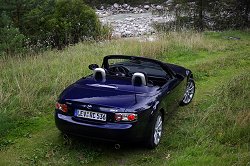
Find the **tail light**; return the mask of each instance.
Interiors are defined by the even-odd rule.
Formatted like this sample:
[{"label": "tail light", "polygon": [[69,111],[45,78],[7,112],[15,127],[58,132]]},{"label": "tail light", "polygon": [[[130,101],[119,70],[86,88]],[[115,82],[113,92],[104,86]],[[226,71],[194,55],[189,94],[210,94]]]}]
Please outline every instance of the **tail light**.
[{"label": "tail light", "polygon": [[65,113],[69,112],[68,111],[68,108],[66,104],[61,104],[57,102],[56,105],[56,109],[58,109]]},{"label": "tail light", "polygon": [[115,121],[119,122],[120,121],[136,121],[137,119],[137,114],[131,113],[115,113]]}]

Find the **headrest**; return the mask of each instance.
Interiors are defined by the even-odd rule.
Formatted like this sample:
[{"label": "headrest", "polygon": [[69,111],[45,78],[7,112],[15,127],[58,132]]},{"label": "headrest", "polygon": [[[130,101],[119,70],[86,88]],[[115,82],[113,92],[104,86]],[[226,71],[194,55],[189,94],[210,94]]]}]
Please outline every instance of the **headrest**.
[{"label": "headrest", "polygon": [[145,74],[141,73],[134,73],[132,77],[132,85],[137,86],[146,86],[147,84],[147,80]]},{"label": "headrest", "polygon": [[95,68],[94,71],[93,76],[97,82],[98,81],[105,82],[106,80],[106,73],[104,69],[102,68]]}]

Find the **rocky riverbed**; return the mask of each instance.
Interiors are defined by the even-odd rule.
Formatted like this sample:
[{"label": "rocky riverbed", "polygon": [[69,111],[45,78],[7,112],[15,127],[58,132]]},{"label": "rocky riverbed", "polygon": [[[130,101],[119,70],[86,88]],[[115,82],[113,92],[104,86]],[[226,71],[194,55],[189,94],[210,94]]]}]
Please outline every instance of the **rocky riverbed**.
[{"label": "rocky riverbed", "polygon": [[122,37],[139,37],[139,36],[155,34],[156,32],[154,28],[153,29],[153,24],[160,23],[162,23],[170,21],[174,19],[173,16],[169,15],[166,14],[166,6],[156,5],[147,5],[135,7],[131,7],[130,5],[126,4],[118,5],[120,4],[115,4],[110,7],[106,8],[102,7],[98,10],[96,10],[96,12],[99,17],[102,24],[107,24],[111,26],[113,30],[112,35],[112,36],[117,38]]}]

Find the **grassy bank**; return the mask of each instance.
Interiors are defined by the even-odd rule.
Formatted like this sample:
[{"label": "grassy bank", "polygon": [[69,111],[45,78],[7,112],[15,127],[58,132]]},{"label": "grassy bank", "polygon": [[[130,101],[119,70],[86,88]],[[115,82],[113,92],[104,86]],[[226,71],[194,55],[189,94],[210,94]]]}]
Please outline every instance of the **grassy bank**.
[{"label": "grassy bank", "polygon": [[[13,165],[38,164],[51,165],[72,164],[103,165],[220,165],[245,165],[250,164],[250,62],[250,32],[231,31],[226,32],[186,33],[170,33],[162,36],[155,42],[140,42],[136,40],[120,40],[101,43],[83,43],[70,47],[63,51],[49,51],[35,56],[15,57],[0,57],[0,138],[0,165],[6,164]],[[126,146],[117,151],[110,144],[75,138],[64,138],[56,128],[53,117],[55,101],[60,92],[68,85],[85,75],[92,73],[88,68],[88,64],[95,63],[101,64],[102,57],[109,54],[118,54],[141,55],[184,66],[193,71],[197,86],[197,92],[194,100],[190,106],[179,108],[165,123],[164,134],[161,144],[157,149],[151,151],[143,148]],[[239,37],[241,40],[229,38],[230,36]]]}]

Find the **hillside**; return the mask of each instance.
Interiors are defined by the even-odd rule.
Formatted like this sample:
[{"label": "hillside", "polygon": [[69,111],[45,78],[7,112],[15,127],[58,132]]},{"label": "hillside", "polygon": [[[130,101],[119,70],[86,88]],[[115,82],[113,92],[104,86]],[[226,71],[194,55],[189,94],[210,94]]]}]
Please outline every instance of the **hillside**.
[{"label": "hillside", "polygon": [[[213,32],[195,33],[191,32],[181,33],[170,33],[162,36],[156,41],[141,42],[131,39],[116,40],[98,43],[85,42],[69,47],[62,51],[48,51],[34,56],[30,55],[22,57],[0,57],[0,161],[0,165],[75,165],[79,164],[94,165],[246,165],[250,164],[250,43],[250,31],[227,31],[225,32]],[[88,64],[95,63],[101,64],[102,57],[109,54],[124,54],[145,56],[184,66],[193,71],[197,86],[196,95],[192,103],[188,106],[180,108],[169,117],[164,125],[164,134],[160,146],[154,150],[149,150],[140,146],[130,145],[122,146],[120,150],[115,150],[111,143],[92,141],[76,137],[63,137],[54,125],[54,107],[57,97],[65,87],[83,76],[92,73],[88,68]]]}]

